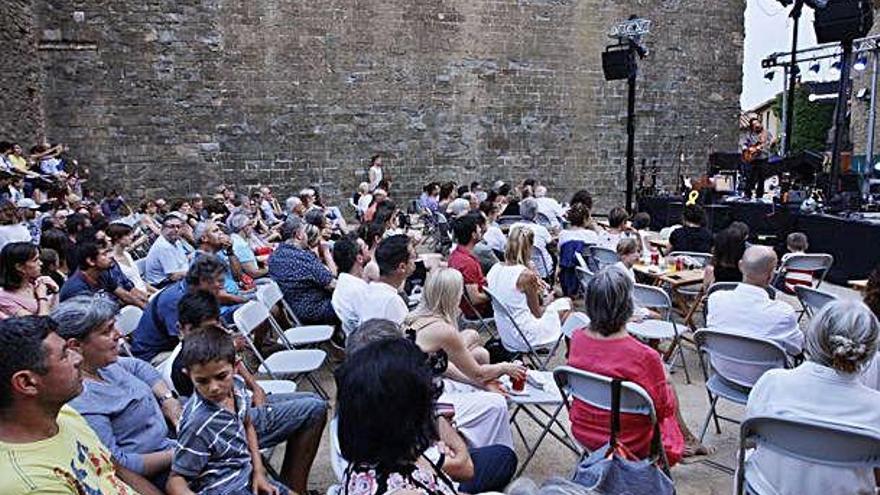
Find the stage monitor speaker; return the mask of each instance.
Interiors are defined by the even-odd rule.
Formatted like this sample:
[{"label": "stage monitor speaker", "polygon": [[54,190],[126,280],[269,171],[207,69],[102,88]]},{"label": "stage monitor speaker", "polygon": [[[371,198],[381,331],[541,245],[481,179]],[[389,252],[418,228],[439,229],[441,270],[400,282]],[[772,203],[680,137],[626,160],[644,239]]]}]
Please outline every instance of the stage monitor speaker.
[{"label": "stage monitor speaker", "polygon": [[636,63],[632,51],[628,46],[622,45],[607,48],[602,54],[602,64],[604,76],[606,80],[614,80],[627,79],[636,72]]},{"label": "stage monitor speaker", "polygon": [[873,24],[873,9],[871,0],[830,0],[824,8],[815,10],[814,26],[818,43],[841,42],[847,40],[852,40],[866,36]]}]

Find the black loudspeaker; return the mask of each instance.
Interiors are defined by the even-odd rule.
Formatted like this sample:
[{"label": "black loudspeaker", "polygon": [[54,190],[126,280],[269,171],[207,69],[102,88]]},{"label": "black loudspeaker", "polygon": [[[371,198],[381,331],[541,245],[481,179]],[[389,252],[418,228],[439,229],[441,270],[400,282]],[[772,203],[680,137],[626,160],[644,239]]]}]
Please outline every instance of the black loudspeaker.
[{"label": "black loudspeaker", "polygon": [[602,64],[604,76],[606,80],[615,80],[626,79],[636,73],[636,64],[633,53],[628,46],[623,45],[608,48],[602,54]]},{"label": "black loudspeaker", "polygon": [[872,0],[830,0],[824,8],[815,10],[814,26],[818,43],[841,42],[847,40],[852,40],[866,36],[873,24]]}]

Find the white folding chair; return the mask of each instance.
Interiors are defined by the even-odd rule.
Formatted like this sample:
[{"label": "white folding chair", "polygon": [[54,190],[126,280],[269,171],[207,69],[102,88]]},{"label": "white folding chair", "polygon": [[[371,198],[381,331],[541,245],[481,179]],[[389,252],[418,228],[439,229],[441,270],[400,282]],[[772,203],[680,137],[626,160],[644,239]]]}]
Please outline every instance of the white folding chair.
[{"label": "white folding chair", "polygon": [[709,400],[709,408],[698,438],[702,441],[708,429],[710,420],[714,420],[716,432],[721,434],[719,419],[739,423],[737,419],[720,415],[716,409],[717,401],[722,398],[741,405],[746,405],[751,388],[767,370],[788,367],[788,358],[783,348],[774,342],[744,336],[713,329],[700,329],[693,336],[699,351],[700,360],[704,375],[706,389]]},{"label": "white folding chair", "polygon": [[[327,341],[332,337],[334,330],[333,325],[302,325],[288,305],[277,283],[272,281],[257,287],[257,299],[270,311],[269,318],[270,325],[280,334],[279,343],[291,349],[302,346],[315,344]],[[284,330],[276,319],[271,314],[271,310],[279,304],[282,310],[290,321],[294,322],[294,327]]]},{"label": "white folding chair", "polygon": [[581,252],[576,252],[575,251],[574,256],[578,264],[578,267],[580,267],[584,269],[588,269],[588,265]]},{"label": "white folding chair", "polygon": [[843,425],[821,424],[802,419],[757,416],[747,419],[741,424],[735,486],[737,495],[749,494],[759,495],[749,484],[750,473],[745,462],[745,451],[751,443],[758,449],[766,449],[802,461],[842,468],[880,468],[880,436],[865,430],[851,428]]},{"label": "white folding chair", "polygon": [[[570,436],[568,430],[558,418],[560,412],[565,405],[564,397],[554,378],[554,373],[549,371],[540,371],[530,370],[523,395],[510,394],[508,401],[515,407],[510,416],[511,423],[521,438],[526,449],[527,453],[517,472],[517,477],[523,472],[536,453],[545,437],[549,434],[574,453],[580,457],[582,450]],[[530,445],[518,420],[521,411],[543,429],[536,440]],[[548,408],[556,408],[551,412]]]},{"label": "white folding chair", "polygon": [[[535,368],[542,371],[546,371],[546,366],[555,354],[563,338],[563,334],[560,333],[559,338],[552,342],[541,343],[537,345],[533,345],[527,338],[507,306],[486,287],[482,289],[491,299],[494,312],[496,316],[496,325],[502,344],[507,351],[519,354],[524,354],[526,359],[528,359]],[[497,318],[500,316],[508,320],[514,328],[516,332],[516,336],[509,336],[516,340],[520,342],[511,342],[509,338],[505,340],[505,336],[497,326]],[[548,349],[547,357],[543,360],[539,357],[538,350]],[[517,347],[511,345],[516,343]],[[525,351],[521,350],[524,346]]]},{"label": "white folding chair", "polygon": [[323,350],[313,349],[290,350],[278,351],[265,358],[254,343],[252,336],[255,329],[267,321],[270,317],[268,308],[258,301],[249,301],[234,311],[233,318],[237,332],[242,335],[261,364],[258,369],[259,373],[269,375],[272,379],[276,379],[280,376],[291,377],[295,380],[306,378],[320,396],[327,400],[328,396],[319,383],[311,374],[322,366],[326,358],[326,354]]},{"label": "white folding chair", "polygon": [[581,286],[584,297],[586,297],[588,288],[588,283],[596,274],[587,267],[577,266],[575,268],[578,279]]},{"label": "white folding chair", "polygon": [[615,250],[599,246],[589,246],[589,255],[592,262],[591,268],[596,272],[600,271],[608,266],[615,264],[620,260]]},{"label": "white folding chair", "polygon": [[477,318],[469,318],[462,312],[459,316],[459,328],[469,328],[476,327],[480,330],[485,330],[489,337],[493,338],[496,336],[490,325],[494,325],[495,321],[494,317],[486,317],[482,316],[473,303],[465,287],[463,294],[463,299],[466,305]]},{"label": "white folding chair", "polygon": [[798,284],[795,288],[796,295],[804,310],[801,316],[804,314],[811,317],[820,311],[823,306],[837,299],[838,296],[816,289]]},{"label": "white folding chair", "polygon": [[267,395],[296,393],[297,389],[297,386],[295,382],[290,380],[258,380],[257,382]]},{"label": "white folding chair", "polygon": [[673,317],[673,306],[669,295],[661,288],[640,284],[634,284],[633,293],[633,302],[640,307],[662,310],[662,319],[645,319],[639,323],[631,322],[627,324],[626,328],[629,333],[644,339],[653,340],[671,340],[671,348],[667,355],[670,365],[674,364],[676,354],[681,359],[687,383],[691,383],[682,345],[681,344],[681,336]]},{"label": "white folding chair", "polygon": [[584,312],[571,312],[562,326],[562,334],[567,338],[572,338],[574,331],[580,328],[584,328],[590,326],[590,319]]},{"label": "white folding chair", "polygon": [[[553,375],[563,397],[564,404],[570,411],[570,402],[571,398],[577,399],[594,407],[610,412],[612,408],[612,378],[602,375],[582,370],[569,366],[561,366],[554,369]],[[652,399],[648,393],[640,385],[624,379],[621,383],[620,408],[620,413],[635,414],[646,416],[651,420],[652,426],[656,425],[658,421]],[[665,452],[661,445],[658,454],[659,458],[652,461],[659,460],[662,468],[668,473],[669,467]],[[559,413],[562,408],[558,408],[554,414],[554,419]],[[588,454],[587,449],[583,449],[583,456]],[[655,430],[658,435],[660,430]]]},{"label": "white folding chair", "polygon": [[123,352],[128,356],[132,356],[131,350],[128,343],[129,337],[137,327],[142,316],[143,312],[138,306],[128,305],[121,308],[115,319],[115,324],[121,335],[120,346]]},{"label": "white folding chair", "polygon": [[781,287],[780,283],[784,283],[785,274],[790,270],[806,271],[812,272],[815,283],[812,287],[819,288],[830,270],[834,260],[833,256],[829,254],[811,253],[800,253],[787,256],[784,262],[778,267],[773,286]]}]

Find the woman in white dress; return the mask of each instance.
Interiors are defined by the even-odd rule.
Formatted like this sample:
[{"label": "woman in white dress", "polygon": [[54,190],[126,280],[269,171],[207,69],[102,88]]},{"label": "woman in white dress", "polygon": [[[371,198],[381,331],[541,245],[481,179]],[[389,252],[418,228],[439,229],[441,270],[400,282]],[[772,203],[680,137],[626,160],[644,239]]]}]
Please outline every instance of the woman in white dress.
[{"label": "woman in white dress", "polygon": [[[532,230],[524,226],[514,226],[509,233],[504,262],[494,265],[487,275],[488,289],[508,310],[531,347],[541,347],[553,344],[560,337],[562,325],[571,307],[569,298],[561,298],[554,301],[551,289],[540,278],[531,261],[534,238]],[[528,351],[528,347],[508,317],[500,311],[495,311],[495,319],[500,337],[505,348],[511,351],[522,352]]]},{"label": "woman in white dress", "polygon": [[132,283],[137,290],[144,294],[151,294],[157,290],[146,283],[141,276],[139,269],[128,251],[133,241],[134,232],[132,227],[124,223],[118,222],[113,222],[107,229],[107,234],[111,241],[113,246],[112,256],[118,264],[121,271]]}]

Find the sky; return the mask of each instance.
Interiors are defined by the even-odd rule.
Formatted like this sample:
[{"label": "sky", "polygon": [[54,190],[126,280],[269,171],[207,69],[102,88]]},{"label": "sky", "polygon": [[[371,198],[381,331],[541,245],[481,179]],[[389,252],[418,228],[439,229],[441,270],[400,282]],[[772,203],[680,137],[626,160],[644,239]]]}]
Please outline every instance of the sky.
[{"label": "sky", "polygon": [[[765,70],[761,68],[761,60],[773,52],[790,52],[793,22],[789,15],[791,7],[784,7],[776,0],[748,0],[745,15],[745,41],[743,63],[743,89],[740,101],[742,109],[749,109],[771,98],[783,88],[782,70],[778,68],[772,81],[768,83],[764,78]],[[813,24],[813,10],[805,6],[799,25],[798,48],[806,48],[817,45]],[[829,75],[830,61],[823,62],[819,74],[810,73],[806,63],[802,64],[801,71],[804,80],[828,80],[833,78]]]}]

